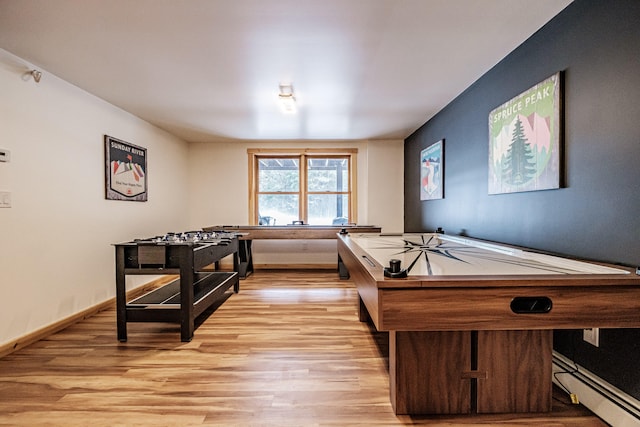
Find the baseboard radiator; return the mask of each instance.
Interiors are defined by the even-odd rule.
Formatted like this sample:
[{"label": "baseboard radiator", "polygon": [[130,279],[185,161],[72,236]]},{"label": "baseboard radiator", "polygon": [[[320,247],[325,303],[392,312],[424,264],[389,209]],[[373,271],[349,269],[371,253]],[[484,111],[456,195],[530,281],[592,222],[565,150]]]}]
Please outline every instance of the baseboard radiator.
[{"label": "baseboard radiator", "polygon": [[553,361],[554,383],[572,394],[576,395],[580,403],[586,407],[604,421],[614,427],[640,427],[640,401],[618,389],[559,353],[553,352]]}]

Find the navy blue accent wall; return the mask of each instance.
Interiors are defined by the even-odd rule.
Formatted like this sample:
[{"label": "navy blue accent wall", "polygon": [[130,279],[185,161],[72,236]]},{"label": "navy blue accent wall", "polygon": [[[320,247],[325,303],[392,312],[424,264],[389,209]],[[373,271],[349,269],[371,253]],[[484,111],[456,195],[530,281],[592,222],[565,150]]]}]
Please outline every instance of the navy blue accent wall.
[{"label": "navy blue accent wall", "polygon": [[[576,0],[420,128],[405,141],[405,232],[431,231],[441,226],[447,234],[463,234],[473,237],[523,246],[565,255],[633,266],[640,265],[640,0]],[[496,195],[488,195],[488,116],[491,110],[558,71],[562,71],[564,86],[564,156],[563,189]],[[603,330],[601,334],[601,348],[596,348],[582,342],[581,331],[557,331],[554,340],[555,348],[619,388],[640,399],[640,330]],[[419,201],[420,151],[440,139],[445,139],[445,198],[441,200]]]}]

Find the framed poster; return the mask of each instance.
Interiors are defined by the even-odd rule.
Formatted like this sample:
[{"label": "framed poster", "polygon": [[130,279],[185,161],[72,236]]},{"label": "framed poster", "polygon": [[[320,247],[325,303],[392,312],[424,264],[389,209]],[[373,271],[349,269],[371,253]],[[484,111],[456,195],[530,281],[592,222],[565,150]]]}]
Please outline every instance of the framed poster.
[{"label": "framed poster", "polygon": [[561,146],[560,142],[561,128],[561,76],[558,72],[493,110],[489,115],[489,159],[488,194],[496,194],[553,189],[560,188],[560,170]]},{"label": "framed poster", "polygon": [[443,184],[443,165],[444,167],[443,158],[444,140],[440,140],[421,151],[420,162],[420,200],[428,200],[441,199],[444,197]]},{"label": "framed poster", "polygon": [[105,135],[105,151],[106,199],[115,200],[147,201],[147,149],[128,143],[107,135]]}]

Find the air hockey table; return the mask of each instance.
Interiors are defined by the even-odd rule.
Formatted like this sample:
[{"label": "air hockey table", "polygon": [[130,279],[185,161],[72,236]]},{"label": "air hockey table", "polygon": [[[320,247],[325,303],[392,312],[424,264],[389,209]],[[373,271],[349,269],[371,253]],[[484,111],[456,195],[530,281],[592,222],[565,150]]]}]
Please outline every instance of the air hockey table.
[{"label": "air hockey table", "polygon": [[548,412],[552,406],[552,329],[611,328],[640,328],[640,276],[635,269],[553,256],[520,248],[462,237],[439,234],[413,234],[391,235],[350,233],[338,235],[338,261],[358,287],[360,321],[371,320],[378,331],[389,331],[389,370],[391,403],[396,414],[462,414]]},{"label": "air hockey table", "polygon": [[262,239],[336,239],[336,233],[341,232],[349,232],[365,233],[369,232],[380,233],[382,228],[376,226],[351,224],[333,225],[292,224],[279,226],[271,225],[222,225],[203,227],[203,232],[225,232],[234,233],[238,236],[239,242],[239,275],[242,280],[254,272],[252,250],[252,241]]}]

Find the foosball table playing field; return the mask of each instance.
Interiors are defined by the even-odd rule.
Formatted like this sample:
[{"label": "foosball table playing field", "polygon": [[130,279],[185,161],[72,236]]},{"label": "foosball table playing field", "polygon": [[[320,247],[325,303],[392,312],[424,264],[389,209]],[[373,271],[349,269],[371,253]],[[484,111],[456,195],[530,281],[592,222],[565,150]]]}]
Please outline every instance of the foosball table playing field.
[{"label": "foosball table playing field", "polygon": [[[180,324],[181,341],[186,342],[192,339],[195,328],[195,319],[218,300],[232,287],[235,293],[239,292],[238,263],[238,240],[234,233],[193,231],[180,233],[168,233],[164,235],[115,244],[116,257],[116,283],[117,335],[119,340],[123,342],[127,340],[127,322],[168,322]],[[178,275],[178,278],[165,285],[127,302],[126,287],[126,275]],[[219,261],[228,256],[233,256],[234,271],[217,271]],[[213,264],[215,269],[208,268]]]}]

